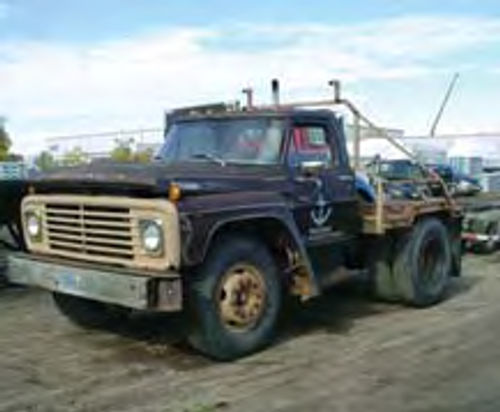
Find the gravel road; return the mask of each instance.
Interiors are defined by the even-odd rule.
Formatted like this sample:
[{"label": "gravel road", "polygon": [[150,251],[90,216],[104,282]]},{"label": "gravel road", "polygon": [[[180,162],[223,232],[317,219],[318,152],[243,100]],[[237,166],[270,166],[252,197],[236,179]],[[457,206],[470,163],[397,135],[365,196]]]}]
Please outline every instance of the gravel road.
[{"label": "gravel road", "polygon": [[71,324],[56,311],[49,294],[40,291],[17,288],[0,289],[0,411],[183,411],[187,412],[240,411],[495,411],[500,411],[500,254],[489,256],[467,256],[464,277],[454,281],[449,298],[440,305],[426,310],[411,309],[374,302],[366,299],[356,287],[340,289],[289,313],[277,343],[263,352],[233,363],[217,363],[207,360],[178,343],[183,320],[176,317],[138,318],[114,331],[83,330]]}]

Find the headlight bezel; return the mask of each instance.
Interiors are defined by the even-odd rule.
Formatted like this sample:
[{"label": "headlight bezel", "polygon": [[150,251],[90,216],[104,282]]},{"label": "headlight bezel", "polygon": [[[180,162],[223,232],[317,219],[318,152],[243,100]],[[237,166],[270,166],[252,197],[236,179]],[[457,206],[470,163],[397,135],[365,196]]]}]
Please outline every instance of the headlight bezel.
[{"label": "headlight bezel", "polygon": [[[140,243],[141,251],[145,254],[152,257],[161,257],[164,255],[165,247],[165,236],[163,223],[161,219],[153,219],[155,218],[147,219],[143,219],[145,218],[139,220],[138,224],[139,230]],[[147,245],[146,230],[156,230],[157,234],[157,243],[156,247],[151,247]]]}]

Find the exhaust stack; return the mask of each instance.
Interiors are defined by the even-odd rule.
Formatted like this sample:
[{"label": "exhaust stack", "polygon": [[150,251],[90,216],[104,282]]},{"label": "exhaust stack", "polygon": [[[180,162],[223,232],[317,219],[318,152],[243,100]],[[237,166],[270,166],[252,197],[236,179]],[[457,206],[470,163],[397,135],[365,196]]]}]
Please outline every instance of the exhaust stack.
[{"label": "exhaust stack", "polygon": [[279,80],[277,79],[273,79],[271,83],[272,95],[272,101],[275,106],[279,106],[280,104],[280,87]]},{"label": "exhaust stack", "polygon": [[339,102],[340,104],[342,100],[341,97],[341,84],[339,80],[331,80],[327,83],[333,88],[334,96],[334,102],[338,104]]},{"label": "exhaust stack", "polygon": [[251,110],[254,108],[253,97],[253,89],[250,87],[249,87],[242,90],[242,93],[245,94],[246,98],[246,108],[247,110]]}]

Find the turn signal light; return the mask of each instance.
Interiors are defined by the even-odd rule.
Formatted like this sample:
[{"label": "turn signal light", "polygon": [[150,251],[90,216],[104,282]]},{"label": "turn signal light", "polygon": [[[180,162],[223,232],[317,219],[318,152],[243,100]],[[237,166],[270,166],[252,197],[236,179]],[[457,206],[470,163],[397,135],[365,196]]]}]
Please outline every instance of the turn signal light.
[{"label": "turn signal light", "polygon": [[169,200],[173,202],[174,202],[178,201],[181,197],[182,193],[181,194],[181,189],[179,185],[175,183],[171,183],[169,187],[168,194]]}]

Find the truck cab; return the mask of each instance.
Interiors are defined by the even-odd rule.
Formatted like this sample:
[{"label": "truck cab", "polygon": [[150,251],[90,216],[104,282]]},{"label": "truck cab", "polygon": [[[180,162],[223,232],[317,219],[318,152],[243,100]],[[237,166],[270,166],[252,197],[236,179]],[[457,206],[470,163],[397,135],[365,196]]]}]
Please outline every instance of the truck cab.
[{"label": "truck cab", "polygon": [[[199,186],[199,193],[190,192],[199,201],[199,194],[213,191],[212,195],[234,192],[235,196],[246,196],[246,203],[250,209],[264,211],[265,207],[261,206],[263,196],[269,196],[269,204],[287,202],[289,211],[302,239],[308,243],[320,243],[352,237],[361,227],[354,182],[354,174],[349,164],[342,122],[330,111],[289,111],[236,114],[198,118],[178,118],[168,130],[164,146],[157,156],[157,161],[164,162],[174,168],[182,168],[188,172],[175,181],[182,186]],[[210,176],[189,177],[188,168],[196,175],[197,171],[210,170]],[[261,200],[252,202],[248,196],[258,196]]]}]

